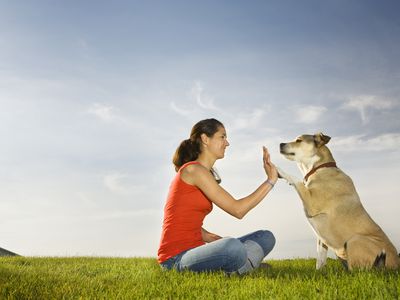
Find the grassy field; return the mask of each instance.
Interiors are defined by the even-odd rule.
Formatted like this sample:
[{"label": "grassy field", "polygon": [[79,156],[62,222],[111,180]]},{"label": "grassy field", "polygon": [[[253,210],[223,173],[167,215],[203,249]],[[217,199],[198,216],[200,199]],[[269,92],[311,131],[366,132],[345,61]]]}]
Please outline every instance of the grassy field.
[{"label": "grassy field", "polygon": [[270,261],[272,268],[264,270],[258,270],[246,276],[226,276],[220,272],[208,274],[197,274],[189,272],[179,273],[173,271],[165,272],[160,269],[154,258],[97,258],[91,257],[49,258],[1,257],[0,262],[0,299],[399,299],[400,291],[399,271],[368,271],[346,272],[336,260],[329,260],[325,271],[316,271],[314,267],[315,260],[307,259],[277,260]]}]

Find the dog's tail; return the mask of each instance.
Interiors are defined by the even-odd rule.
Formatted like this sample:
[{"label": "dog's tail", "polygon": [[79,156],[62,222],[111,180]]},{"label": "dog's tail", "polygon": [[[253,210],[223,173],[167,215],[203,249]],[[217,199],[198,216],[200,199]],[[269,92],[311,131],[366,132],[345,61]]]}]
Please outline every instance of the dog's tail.
[{"label": "dog's tail", "polygon": [[379,254],[377,256],[374,262],[373,267],[378,268],[383,268],[385,267],[386,259],[386,254],[385,250],[381,250],[383,251]]}]

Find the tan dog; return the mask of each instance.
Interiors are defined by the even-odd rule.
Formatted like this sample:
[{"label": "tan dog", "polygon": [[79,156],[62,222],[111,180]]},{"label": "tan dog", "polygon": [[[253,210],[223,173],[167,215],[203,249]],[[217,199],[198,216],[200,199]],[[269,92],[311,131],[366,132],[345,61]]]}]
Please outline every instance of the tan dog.
[{"label": "tan dog", "polygon": [[362,205],[351,178],[338,168],[330,151],[326,146],[331,137],[319,133],[314,135],[301,135],[292,142],[280,144],[280,151],[287,159],[296,161],[304,176],[304,182],[300,181],[278,169],[280,177],[286,179],[288,183],[294,186],[302,201],[306,215],[317,236],[317,259],[316,268],[319,269],[325,265],[328,247],[332,249],[348,269],[360,268],[385,267],[392,269],[398,269],[400,262],[397,251],[387,236],[368,214]]}]

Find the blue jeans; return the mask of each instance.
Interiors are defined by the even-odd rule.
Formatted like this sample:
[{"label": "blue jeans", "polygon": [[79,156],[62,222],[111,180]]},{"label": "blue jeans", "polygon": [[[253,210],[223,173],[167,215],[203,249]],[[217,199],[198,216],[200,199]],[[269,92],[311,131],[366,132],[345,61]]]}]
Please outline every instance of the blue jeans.
[{"label": "blue jeans", "polygon": [[221,270],[227,273],[235,272],[242,268],[248,261],[248,251],[246,251],[245,242],[249,240],[258,244],[262,252],[261,257],[264,258],[273,248],[275,244],[275,237],[270,231],[264,230],[260,230],[238,238],[223,238],[201,246],[184,251],[165,261],[160,264],[163,269],[175,269],[179,271],[188,270],[196,272]]}]

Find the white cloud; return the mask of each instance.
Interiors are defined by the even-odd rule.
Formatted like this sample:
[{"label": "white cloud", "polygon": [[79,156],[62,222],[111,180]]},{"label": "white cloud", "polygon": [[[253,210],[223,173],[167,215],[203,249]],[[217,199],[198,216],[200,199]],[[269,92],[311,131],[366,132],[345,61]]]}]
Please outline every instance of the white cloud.
[{"label": "white cloud", "polygon": [[208,96],[204,95],[204,89],[200,81],[196,81],[190,91],[190,96],[195,100],[197,105],[192,105],[191,109],[182,108],[182,107],[173,101],[170,104],[171,109],[180,115],[186,116],[202,111],[207,110],[219,110],[217,106],[214,104],[214,100]]},{"label": "white cloud", "polygon": [[193,111],[189,110],[179,107],[178,106],[175,102],[171,101],[173,102],[170,102],[170,106],[172,110],[179,114],[183,116],[187,116],[191,114],[192,112],[193,114]]},{"label": "white cloud", "polygon": [[327,109],[326,107],[320,106],[314,106],[310,105],[308,106],[301,106],[303,107],[297,106],[293,107],[296,117],[296,121],[301,123],[305,123],[308,124],[316,122]]},{"label": "white cloud", "polygon": [[400,149],[400,133],[392,133],[390,134],[384,134],[371,138],[364,138],[364,135],[359,135],[344,137],[339,137],[335,138],[333,146],[336,150],[345,152],[346,151],[375,151],[396,150]]},{"label": "white cloud", "polygon": [[233,119],[232,126],[232,130],[236,130],[243,129],[253,128],[257,127],[262,119],[266,112],[266,109],[258,108],[256,108],[251,112],[247,114],[241,114],[236,117],[236,115]]},{"label": "white cloud", "polygon": [[372,95],[360,95],[356,96],[351,96],[347,102],[342,105],[342,108],[348,110],[354,110],[360,113],[361,118],[363,123],[364,124],[368,122],[368,110],[386,110],[393,107],[394,103],[388,100],[380,98],[376,96]]},{"label": "white cloud", "polygon": [[115,125],[118,125],[122,127],[127,128],[133,129],[141,127],[141,122],[139,122],[137,118],[133,121],[131,116],[122,114],[120,109],[115,106],[107,105],[99,103],[93,103],[86,112],[87,113],[93,115],[97,118],[103,122]]},{"label": "white cloud", "polygon": [[104,176],[103,181],[104,185],[112,192],[119,195],[124,196],[130,196],[136,194],[140,192],[143,192],[142,189],[133,183],[133,179],[127,174],[116,172]]},{"label": "white cloud", "polygon": [[117,117],[116,113],[116,109],[114,107],[102,104],[96,103],[95,103],[88,109],[88,113],[94,115],[103,121],[108,122],[110,122],[116,119]]},{"label": "white cloud", "polygon": [[193,86],[191,92],[192,96],[194,97],[197,103],[202,109],[211,110],[218,110],[218,109],[214,103],[214,100],[206,95],[204,95],[203,90],[204,90],[201,82],[200,81],[196,81]]}]

